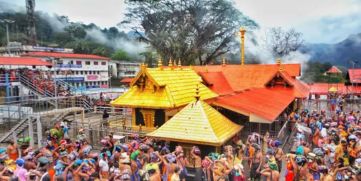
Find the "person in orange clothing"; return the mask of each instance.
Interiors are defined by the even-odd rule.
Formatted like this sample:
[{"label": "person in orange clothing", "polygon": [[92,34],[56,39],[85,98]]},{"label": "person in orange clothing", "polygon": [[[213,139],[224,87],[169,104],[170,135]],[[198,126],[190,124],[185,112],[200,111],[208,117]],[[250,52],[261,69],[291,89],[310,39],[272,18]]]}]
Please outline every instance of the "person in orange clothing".
[{"label": "person in orange clothing", "polygon": [[18,157],[18,148],[17,144],[13,141],[10,141],[8,146],[7,149],[7,153],[10,159],[13,159],[11,160],[16,161]]}]

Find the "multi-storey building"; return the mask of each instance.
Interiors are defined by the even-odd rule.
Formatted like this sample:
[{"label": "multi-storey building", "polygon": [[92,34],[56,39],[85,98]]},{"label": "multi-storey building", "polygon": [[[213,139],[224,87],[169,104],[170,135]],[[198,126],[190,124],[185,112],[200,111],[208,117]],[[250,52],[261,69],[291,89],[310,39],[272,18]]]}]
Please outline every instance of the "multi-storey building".
[{"label": "multi-storey building", "polygon": [[54,78],[65,81],[71,85],[81,89],[96,88],[109,88],[109,71],[108,67],[110,59],[105,57],[95,55],[85,54],[64,53],[50,52],[29,52],[20,56],[27,57],[37,57],[42,59],[50,63],[53,65],[50,70]]},{"label": "multi-storey building", "polygon": [[110,60],[110,66],[111,73],[113,77],[122,78],[132,78],[136,76],[139,71],[139,69],[140,63],[137,63],[125,61],[116,61],[112,60],[111,62]]}]

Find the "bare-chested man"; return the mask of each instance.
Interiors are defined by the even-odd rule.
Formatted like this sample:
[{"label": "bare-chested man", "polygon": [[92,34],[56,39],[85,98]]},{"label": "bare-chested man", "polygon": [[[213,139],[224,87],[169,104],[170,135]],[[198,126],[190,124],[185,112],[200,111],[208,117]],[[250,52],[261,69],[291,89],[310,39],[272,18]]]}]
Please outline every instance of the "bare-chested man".
[{"label": "bare-chested man", "polygon": [[7,153],[10,159],[14,160],[15,161],[18,157],[18,148],[17,144],[13,141],[10,141],[8,146],[7,149]]}]

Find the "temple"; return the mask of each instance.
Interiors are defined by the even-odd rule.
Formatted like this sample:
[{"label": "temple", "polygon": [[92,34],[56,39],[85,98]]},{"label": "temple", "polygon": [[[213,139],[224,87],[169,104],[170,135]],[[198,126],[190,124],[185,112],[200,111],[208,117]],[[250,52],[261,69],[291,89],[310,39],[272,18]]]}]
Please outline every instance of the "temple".
[{"label": "temple", "polygon": [[202,84],[202,79],[196,72],[189,68],[181,67],[173,64],[167,67],[158,66],[158,68],[147,68],[146,65],[141,65],[140,71],[130,84],[130,88],[127,92],[111,102],[112,105],[118,107],[128,107],[132,108],[132,125],[135,126],[142,125],[148,128],[159,127],[177,113],[183,107],[194,100],[195,91],[197,86],[199,87],[200,100],[208,100],[217,97],[218,95]]},{"label": "temple", "polygon": [[188,67],[172,64],[167,66],[159,65],[158,68],[148,68],[143,64],[140,72],[130,84],[130,90],[112,102],[112,105],[118,107],[133,107],[132,126],[142,125],[146,127],[158,127],[162,125],[178,112],[186,105],[194,101],[195,87],[199,84],[200,99],[205,101],[212,106],[216,108],[230,120],[239,125],[245,126],[244,132],[261,132],[265,130],[270,130],[276,134],[284,122],[279,119],[283,112],[290,112],[300,107],[302,101],[309,96],[309,87],[296,78],[301,74],[301,64],[282,64],[279,59],[275,64],[264,64],[228,65],[224,63],[220,65],[192,66]]},{"label": "temple", "polygon": [[236,124],[229,120],[224,116],[205,102],[196,100],[190,103],[158,129],[147,135],[147,136],[178,143],[182,143],[184,145],[194,144],[210,146],[217,149],[228,141],[239,132],[243,127]]}]

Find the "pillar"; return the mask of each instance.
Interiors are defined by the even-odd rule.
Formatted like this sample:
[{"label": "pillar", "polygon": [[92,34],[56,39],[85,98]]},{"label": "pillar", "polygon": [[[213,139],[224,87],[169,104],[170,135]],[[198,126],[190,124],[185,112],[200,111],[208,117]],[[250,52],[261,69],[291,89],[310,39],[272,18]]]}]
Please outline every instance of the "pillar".
[{"label": "pillar", "polygon": [[41,148],[42,146],[42,126],[40,118],[40,114],[39,116],[38,114],[36,123],[37,127],[37,134],[38,144],[38,148]]},{"label": "pillar", "polygon": [[34,136],[34,132],[32,123],[33,119],[33,118],[30,117],[28,120],[29,133],[28,131],[30,139],[30,146],[33,147],[34,147],[34,138],[33,140]]},{"label": "pillar", "polygon": [[11,101],[9,99],[10,95],[10,91],[11,85],[10,87],[9,74],[7,73],[5,73],[5,78],[6,92],[6,102],[7,102]]}]

